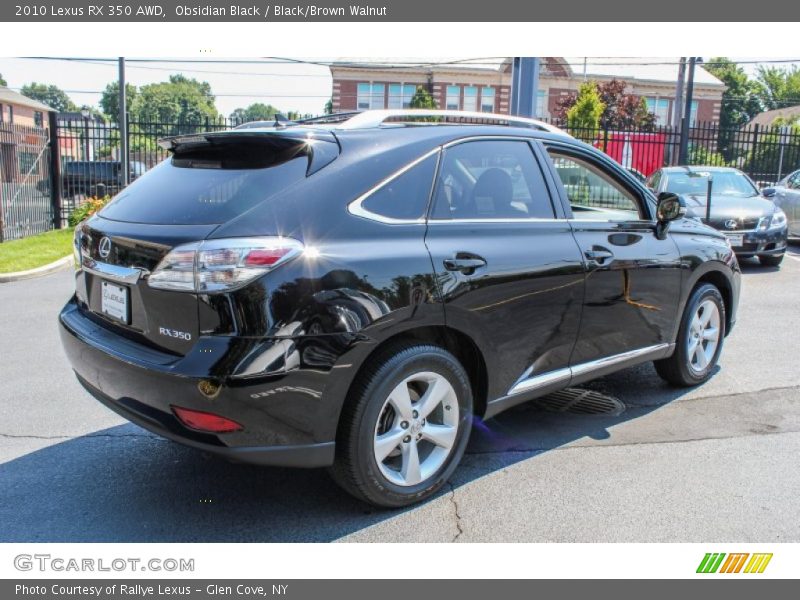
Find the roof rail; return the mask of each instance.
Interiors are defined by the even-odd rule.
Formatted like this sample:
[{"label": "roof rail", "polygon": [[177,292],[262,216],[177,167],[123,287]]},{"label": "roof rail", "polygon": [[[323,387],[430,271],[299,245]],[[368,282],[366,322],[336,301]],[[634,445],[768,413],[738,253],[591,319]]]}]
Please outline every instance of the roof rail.
[{"label": "roof rail", "polygon": [[[373,110],[361,112],[352,116],[338,126],[339,129],[361,129],[374,128],[386,124],[425,124],[429,125],[442,124],[493,125],[531,128],[543,131],[565,135],[570,135],[559,128],[544,122],[528,118],[502,114],[466,111],[423,109],[393,109],[391,110]],[[436,118],[434,122],[426,122],[422,120]]]}]

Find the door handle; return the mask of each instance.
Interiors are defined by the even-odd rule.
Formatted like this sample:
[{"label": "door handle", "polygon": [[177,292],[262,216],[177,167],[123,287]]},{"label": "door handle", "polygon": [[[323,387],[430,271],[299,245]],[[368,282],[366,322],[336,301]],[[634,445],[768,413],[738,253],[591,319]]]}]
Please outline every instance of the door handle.
[{"label": "door handle", "polygon": [[459,271],[468,275],[473,273],[477,269],[486,266],[486,260],[478,256],[462,257],[456,257],[443,260],[443,264],[446,270],[451,271]]},{"label": "door handle", "polygon": [[598,265],[604,265],[614,259],[614,255],[610,250],[599,248],[594,248],[596,249],[586,250],[584,253],[587,260]]}]

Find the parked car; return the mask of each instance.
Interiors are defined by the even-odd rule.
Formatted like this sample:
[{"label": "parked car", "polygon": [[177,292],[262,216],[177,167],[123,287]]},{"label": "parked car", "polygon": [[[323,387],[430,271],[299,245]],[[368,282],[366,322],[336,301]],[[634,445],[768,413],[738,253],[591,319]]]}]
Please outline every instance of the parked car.
[{"label": "parked car", "polygon": [[102,403],[134,423],[170,439],[236,460],[268,465],[328,468],[342,488],[378,506],[404,506],[430,497],[448,480],[461,459],[475,418],[486,420],[521,402],[646,361],[654,361],[660,377],[677,386],[698,385],[712,376],[725,339],[735,322],[740,285],[740,267],[723,234],[683,215],[682,200],[671,193],[657,198],[611,158],[549,125],[500,114],[423,111],[370,111],[340,119],[176,137],[162,141],[172,156],[137,180],[75,231],[76,291],[60,314],[61,341],[80,383]]},{"label": "parked car", "polygon": [[800,238],[800,169],[790,174],[773,186],[765,187],[762,191],[762,195],[772,200],[787,216],[788,233],[789,237],[796,238]]},{"label": "parked car", "polygon": [[[734,168],[705,166],[680,166],[660,169],[648,178],[647,185],[657,193],[667,192],[679,195],[685,199],[688,216],[696,218],[725,233],[738,258],[748,258],[757,256],[763,266],[779,266],[786,251],[788,234],[786,213],[769,198],[762,194],[746,174]],[[707,212],[709,178],[712,182],[710,217]]]},{"label": "parked car", "polygon": [[[98,184],[105,186],[107,192],[112,194],[118,192],[122,186],[121,161],[71,161],[65,163],[62,168],[62,192],[65,196],[86,195],[93,195],[97,193]],[[148,169],[144,163],[136,161],[130,161],[129,181],[132,182],[145,173]]]}]

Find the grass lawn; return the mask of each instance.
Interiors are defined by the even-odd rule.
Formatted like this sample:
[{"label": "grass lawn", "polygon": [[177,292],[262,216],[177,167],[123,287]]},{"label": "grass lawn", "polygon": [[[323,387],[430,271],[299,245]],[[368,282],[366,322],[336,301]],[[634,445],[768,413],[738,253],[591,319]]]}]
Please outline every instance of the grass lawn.
[{"label": "grass lawn", "polygon": [[56,230],[18,240],[8,241],[0,243],[0,273],[6,273],[26,270],[45,265],[66,256],[71,254],[72,250],[73,228],[67,228],[60,230]]}]

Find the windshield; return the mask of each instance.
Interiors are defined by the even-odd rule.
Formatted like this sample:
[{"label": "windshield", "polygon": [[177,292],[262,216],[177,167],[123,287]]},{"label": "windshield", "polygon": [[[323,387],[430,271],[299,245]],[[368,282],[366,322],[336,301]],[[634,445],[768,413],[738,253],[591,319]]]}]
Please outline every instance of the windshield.
[{"label": "windshield", "polygon": [[666,178],[665,191],[678,194],[706,196],[708,188],[708,176],[713,177],[713,183],[712,194],[717,195],[727,195],[743,197],[750,197],[759,195],[758,191],[749,180],[746,175],[738,171],[727,171],[709,172],[695,171],[690,174],[685,172],[667,173]]}]

